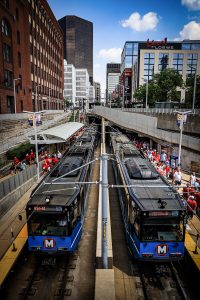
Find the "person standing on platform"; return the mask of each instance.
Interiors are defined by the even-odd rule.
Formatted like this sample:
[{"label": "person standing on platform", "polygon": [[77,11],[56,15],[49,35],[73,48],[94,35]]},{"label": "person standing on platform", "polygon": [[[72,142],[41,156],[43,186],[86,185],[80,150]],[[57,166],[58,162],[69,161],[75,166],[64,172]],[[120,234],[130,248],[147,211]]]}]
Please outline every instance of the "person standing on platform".
[{"label": "person standing on platform", "polygon": [[196,179],[195,172],[193,172],[190,176],[190,186],[194,186],[195,184]]},{"label": "person standing on platform", "polygon": [[57,154],[57,158],[60,159],[62,158],[62,155],[60,151],[58,150]]},{"label": "person standing on platform", "polygon": [[173,183],[176,185],[180,186],[181,184],[182,178],[182,174],[180,170],[179,169],[174,173],[173,178]]},{"label": "person standing on platform", "polygon": [[195,201],[195,197],[193,196],[189,196],[187,202],[187,211],[189,219],[193,219],[192,218],[194,214],[195,211],[196,213],[197,206],[197,202]]}]

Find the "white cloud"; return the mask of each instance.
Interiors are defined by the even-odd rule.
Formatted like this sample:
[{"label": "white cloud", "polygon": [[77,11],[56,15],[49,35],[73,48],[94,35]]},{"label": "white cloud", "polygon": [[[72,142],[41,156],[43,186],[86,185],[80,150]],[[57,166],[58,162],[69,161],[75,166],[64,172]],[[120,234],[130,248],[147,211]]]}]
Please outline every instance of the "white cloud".
[{"label": "white cloud", "polygon": [[101,57],[108,60],[116,62],[121,61],[121,57],[122,49],[120,48],[112,48],[108,49],[102,49],[99,51],[97,56],[100,57]]},{"label": "white cloud", "polygon": [[200,38],[200,23],[197,23],[196,21],[192,21],[187,24],[185,25],[184,26],[182,30],[179,34],[180,34],[181,39],[187,39],[196,40],[194,39],[199,40]]},{"label": "white cloud", "polygon": [[200,10],[200,0],[182,0],[182,5],[184,5],[190,10]]},{"label": "white cloud", "polygon": [[122,20],[121,23],[123,27],[129,27],[134,30],[139,32],[140,31],[146,31],[155,29],[157,25],[159,20],[157,14],[153,12],[150,12],[142,16],[137,12],[133,12],[127,20]]}]

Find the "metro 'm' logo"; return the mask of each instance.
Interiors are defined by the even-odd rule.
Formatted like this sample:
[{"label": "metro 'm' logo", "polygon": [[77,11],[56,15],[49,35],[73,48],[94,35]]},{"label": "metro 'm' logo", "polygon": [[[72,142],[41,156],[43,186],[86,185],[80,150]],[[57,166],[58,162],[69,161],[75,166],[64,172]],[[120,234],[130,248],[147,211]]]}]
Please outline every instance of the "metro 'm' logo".
[{"label": "metro 'm' logo", "polygon": [[44,247],[49,249],[54,248],[56,244],[54,239],[46,238],[48,239],[44,239],[43,244],[44,242]]},{"label": "metro 'm' logo", "polygon": [[158,255],[162,256],[167,254],[168,252],[168,245],[164,244],[161,244],[156,246],[156,251]]}]

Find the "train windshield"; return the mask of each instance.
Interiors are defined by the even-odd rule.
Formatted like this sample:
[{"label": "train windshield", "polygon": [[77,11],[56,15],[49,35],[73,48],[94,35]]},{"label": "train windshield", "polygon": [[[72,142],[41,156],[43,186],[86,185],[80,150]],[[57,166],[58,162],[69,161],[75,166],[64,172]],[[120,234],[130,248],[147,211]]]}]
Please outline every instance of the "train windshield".
[{"label": "train windshield", "polygon": [[141,227],[142,229],[142,241],[161,241],[159,242],[166,241],[170,241],[168,242],[177,241],[183,241],[183,237],[184,235],[183,233],[184,227],[181,220],[176,219],[171,219],[167,220],[159,219],[148,219],[150,220],[145,220]]},{"label": "train windshield", "polygon": [[67,222],[67,217],[63,215],[59,214],[38,214],[34,213],[28,222],[28,227],[30,236],[31,235],[38,235],[59,236],[65,236],[69,234],[69,232]]}]

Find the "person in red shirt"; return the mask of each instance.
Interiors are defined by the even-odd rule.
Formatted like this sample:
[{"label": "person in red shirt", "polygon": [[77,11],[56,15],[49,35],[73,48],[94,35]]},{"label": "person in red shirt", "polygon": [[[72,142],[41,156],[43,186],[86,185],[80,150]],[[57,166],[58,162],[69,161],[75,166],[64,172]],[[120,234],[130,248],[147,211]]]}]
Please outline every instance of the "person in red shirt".
[{"label": "person in red shirt", "polygon": [[54,165],[58,163],[59,161],[59,159],[58,158],[54,156],[53,158],[52,156],[52,164]]},{"label": "person in red shirt", "polygon": [[195,197],[193,196],[189,196],[188,200],[187,201],[187,210],[188,216],[191,220],[195,211],[196,213],[197,203],[195,200]]},{"label": "person in red shirt", "polygon": [[30,165],[30,161],[31,159],[29,154],[27,153],[25,157],[25,161],[27,165]]},{"label": "person in red shirt", "polygon": [[35,160],[35,155],[33,151],[34,150],[31,150],[30,155],[30,160],[33,161]]},{"label": "person in red shirt", "polygon": [[21,161],[15,156],[13,160],[14,164],[16,165]]},{"label": "person in red shirt", "polygon": [[45,160],[44,163],[42,165],[42,169],[44,172],[45,173],[49,172],[50,170],[50,166]]},{"label": "person in red shirt", "polygon": [[171,169],[169,165],[170,164],[166,164],[165,169],[166,173],[166,177],[169,178],[169,176]]}]

